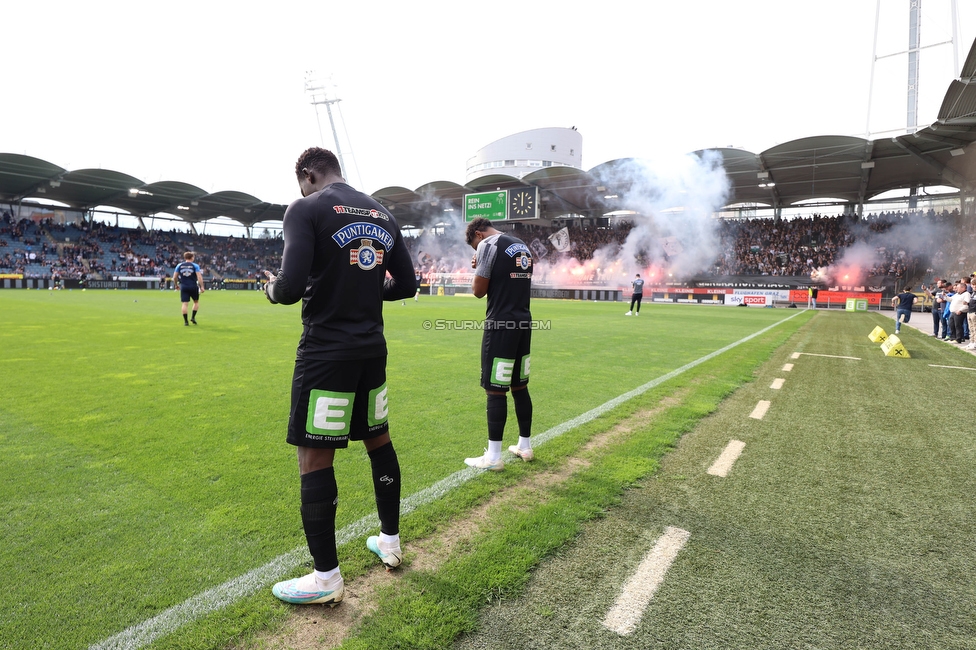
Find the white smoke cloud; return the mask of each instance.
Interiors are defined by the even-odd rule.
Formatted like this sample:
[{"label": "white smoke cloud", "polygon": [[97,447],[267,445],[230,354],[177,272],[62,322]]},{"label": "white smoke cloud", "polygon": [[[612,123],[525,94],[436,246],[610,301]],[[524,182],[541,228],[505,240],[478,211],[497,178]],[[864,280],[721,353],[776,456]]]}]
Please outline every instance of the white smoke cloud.
[{"label": "white smoke cloud", "polygon": [[420,237],[409,243],[415,253],[414,266],[426,264],[428,259],[434,262],[439,268],[444,267],[449,271],[461,268],[465,269],[470,268],[471,250],[464,241],[464,230],[466,225],[463,220],[463,213],[455,208],[447,201],[441,201],[433,190],[426,189],[421,193],[422,201],[430,206],[426,214],[411,224],[421,229]]},{"label": "white smoke cloud", "polygon": [[691,154],[673,158],[656,160],[634,159],[617,168],[612,177],[604,179],[609,187],[625,187],[621,202],[625,209],[635,211],[634,227],[618,251],[603,251],[604,255],[611,253],[621,262],[621,271],[628,277],[651,268],[672,275],[676,280],[688,278],[710,267],[719,253],[718,223],[712,215],[728,201],[730,183],[723,167],[721,154],[706,150],[701,157]]},{"label": "white smoke cloud", "polygon": [[535,276],[542,282],[557,284],[587,282],[610,286],[628,286],[637,272],[650,282],[686,279],[710,267],[719,253],[718,223],[712,215],[728,201],[730,184],[718,152],[706,151],[701,157],[691,154],[665,159],[630,159],[617,164],[610,172],[602,171],[599,178],[606,191],[618,194],[619,209],[635,213],[624,218],[634,223],[624,243],[606,245],[594,252],[591,259],[581,261],[571,256],[559,256],[535,261]]}]

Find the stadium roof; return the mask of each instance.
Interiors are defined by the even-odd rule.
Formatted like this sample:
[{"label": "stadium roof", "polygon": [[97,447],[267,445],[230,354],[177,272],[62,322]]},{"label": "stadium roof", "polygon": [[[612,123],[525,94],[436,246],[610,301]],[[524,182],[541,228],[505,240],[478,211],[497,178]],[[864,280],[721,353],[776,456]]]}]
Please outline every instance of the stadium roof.
[{"label": "stadium roof", "polygon": [[[728,204],[757,203],[783,209],[808,200],[835,200],[860,206],[889,190],[947,185],[970,197],[976,188],[976,104],[976,42],[964,63],[960,78],[950,84],[935,123],[916,132],[879,140],[837,135],[821,135],[794,140],[757,153],[732,148],[712,149],[721,157],[732,186]],[[167,181],[149,184],[124,173],[100,169],[66,170],[46,161],[25,155],[0,153],[0,200],[13,203],[29,198],[54,200],[83,211],[106,205],[143,218],[165,212],[194,223],[225,216],[249,227],[261,221],[281,221],[286,207],[237,191],[210,193],[186,183]],[[445,211],[461,211],[464,193],[529,186],[539,188],[541,218],[548,221],[570,213],[594,218],[627,206],[627,185],[616,172],[628,166],[633,158],[608,161],[588,171],[567,167],[548,167],[519,178],[503,175],[482,176],[463,185],[447,181],[429,182],[414,190],[396,186],[380,189],[372,195],[394,213],[402,226],[427,222]],[[704,149],[693,153],[703,157]]]},{"label": "stadium roof", "polygon": [[243,192],[224,191],[211,194],[190,184],[174,181],[165,181],[148,184],[134,177],[117,171],[98,169],[67,170],[43,160],[20,154],[0,153],[0,199],[10,202],[17,202],[25,198],[36,198],[53,200],[77,209],[86,210],[101,206],[113,207],[141,217],[164,212],[180,216],[185,221],[195,223],[225,215],[247,226],[266,220],[282,220],[285,206],[268,203]]}]

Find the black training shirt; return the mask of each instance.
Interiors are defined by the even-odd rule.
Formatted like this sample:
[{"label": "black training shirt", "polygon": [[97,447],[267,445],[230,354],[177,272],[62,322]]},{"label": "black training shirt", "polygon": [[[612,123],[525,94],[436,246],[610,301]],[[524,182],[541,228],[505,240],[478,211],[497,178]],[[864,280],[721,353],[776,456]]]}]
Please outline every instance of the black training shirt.
[{"label": "black training shirt", "polygon": [[531,321],[529,306],[532,269],[532,258],[530,249],[520,240],[513,236],[504,233],[487,237],[478,244],[475,275],[488,278],[486,321]]},{"label": "black training shirt", "polygon": [[[413,295],[416,285],[413,266],[396,221],[386,209],[372,198],[343,183],[333,183],[322,190],[289,205],[283,219],[284,249],[281,268],[274,282],[267,286],[269,301],[288,304],[303,300],[302,313],[303,331],[298,348],[299,358],[326,360],[366,359],[385,355],[387,350],[383,331],[382,300],[400,300]],[[392,277],[386,280],[387,270]]]}]

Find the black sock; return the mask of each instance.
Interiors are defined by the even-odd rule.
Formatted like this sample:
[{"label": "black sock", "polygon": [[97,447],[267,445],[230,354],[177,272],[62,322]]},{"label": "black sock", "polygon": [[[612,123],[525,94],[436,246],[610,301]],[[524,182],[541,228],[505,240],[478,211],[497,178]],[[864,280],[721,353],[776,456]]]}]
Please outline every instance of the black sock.
[{"label": "black sock", "polygon": [[487,413],[488,435],[489,441],[502,441],[507,417],[507,398],[506,394],[489,394],[487,397]]},{"label": "black sock", "polygon": [[195,321],[196,313],[197,315],[197,311],[195,308],[192,312],[192,317],[191,319]]},{"label": "black sock", "polygon": [[530,437],[531,433],[532,414],[533,412],[531,399],[527,388],[519,390],[513,390],[512,395],[519,428],[519,435],[526,438]]},{"label": "black sock", "polygon": [[307,542],[315,570],[328,571],[338,567],[338,562],[335,539],[335,518],[338,499],[334,470],[330,467],[301,475],[301,515]]},{"label": "black sock", "polygon": [[185,324],[186,323],[188,323],[188,318],[187,314],[184,313],[183,316]]},{"label": "black sock", "polygon": [[398,527],[400,510],[400,493],[401,489],[400,470],[397,455],[391,441],[380,447],[368,452],[371,465],[374,491],[378,514],[381,524],[381,532],[388,535],[399,535]]}]

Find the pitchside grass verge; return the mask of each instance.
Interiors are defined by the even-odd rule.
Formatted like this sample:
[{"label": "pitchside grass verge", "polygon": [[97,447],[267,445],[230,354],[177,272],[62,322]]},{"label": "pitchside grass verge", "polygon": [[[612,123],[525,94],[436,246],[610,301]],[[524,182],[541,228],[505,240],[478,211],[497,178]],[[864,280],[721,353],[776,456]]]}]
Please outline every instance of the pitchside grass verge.
[{"label": "pitchside grass verge", "polygon": [[[519,498],[492,511],[476,537],[453,555],[436,573],[416,572],[406,574],[403,582],[384,591],[377,610],[342,647],[360,649],[383,647],[410,648],[446,648],[461,634],[477,629],[479,611],[490,619],[499,606],[518,596],[531,576],[531,570],[547,557],[556,554],[578,534],[586,520],[599,519],[618,502],[624,489],[657,470],[661,458],[684,432],[688,431],[738,386],[751,378],[751,370],[789,335],[792,328],[785,324],[782,330],[771,332],[695,369],[638,398],[616,415],[659,408],[662,398],[680,394],[674,405],[663,409],[616,442],[581,452],[582,443],[609,428],[610,421],[595,421],[544,449],[544,461],[534,465],[531,471],[556,470],[571,456],[584,461],[584,468],[573,473],[566,481],[526,491]],[[567,589],[585,596],[590,584],[582,581]],[[509,645],[488,641],[494,647],[530,647],[514,637]]]},{"label": "pitchside grass verge", "polygon": [[[976,594],[971,571],[976,562],[973,464],[976,458],[970,403],[973,371],[933,368],[928,364],[976,367],[974,358],[912,330],[902,329],[911,360],[885,358],[866,335],[876,324],[892,330],[883,315],[820,313],[764,364],[755,381],[740,389],[680,442],[656,474],[640,482],[606,518],[588,526],[576,542],[537,570],[523,595],[484,612],[477,631],[458,644],[459,650],[482,648],[878,648],[976,648]],[[600,625],[621,588],[666,526],[678,526],[692,533],[632,637],[621,637]],[[727,479],[704,473],[732,438],[747,444]],[[747,417],[760,398],[773,402],[762,422]],[[861,357],[861,361],[805,356],[789,358],[795,352]],[[768,388],[775,377],[787,379],[781,391]]]},{"label": "pitchside grass verge", "polygon": [[[176,295],[170,292],[0,291],[0,366],[6,380],[0,405],[0,539],[0,565],[7,587],[0,595],[0,647],[85,648],[302,545],[295,452],[283,442],[294,350],[300,331],[298,307],[271,306],[257,293],[207,292],[197,327],[183,327]],[[788,316],[785,311],[648,305],[640,318],[625,318],[621,304],[535,301],[534,317],[549,324],[533,337],[532,389],[538,433]],[[424,329],[424,321],[482,319],[485,303],[468,298],[424,298],[386,307],[392,433],[403,467],[404,495],[412,494],[461,469],[461,458],[480,453],[485,436],[483,391],[478,387],[479,330]],[[570,512],[513,567],[482,573],[504,576],[496,592],[516,590],[529,567],[571,536],[578,523],[612,501],[620,487],[653,468],[654,453],[632,474],[623,460],[607,484],[579,479],[551,502],[567,504],[550,515],[532,515],[519,525],[529,533]],[[281,620],[290,610],[264,590],[156,642],[159,647],[216,648]],[[402,529],[406,545],[534,469],[515,464],[501,476],[487,476],[406,517]],[[374,511],[368,461],[360,444],[338,456],[339,528]],[[654,397],[650,394],[546,445],[546,455],[557,460],[574,452],[592,433],[609,427]],[[457,601],[465,625],[445,624],[437,643],[471,626],[474,602],[496,588],[474,579]],[[742,362],[745,374],[805,319],[805,315],[745,346],[754,352]],[[377,567],[358,541],[339,549],[344,572],[349,578]],[[700,417],[730,389],[719,384],[716,394],[684,404]],[[672,423],[668,436],[688,425],[684,415]],[[514,442],[514,415],[505,444]],[[462,576],[469,558],[456,559]],[[728,365],[723,355],[709,364]]]}]

